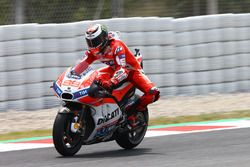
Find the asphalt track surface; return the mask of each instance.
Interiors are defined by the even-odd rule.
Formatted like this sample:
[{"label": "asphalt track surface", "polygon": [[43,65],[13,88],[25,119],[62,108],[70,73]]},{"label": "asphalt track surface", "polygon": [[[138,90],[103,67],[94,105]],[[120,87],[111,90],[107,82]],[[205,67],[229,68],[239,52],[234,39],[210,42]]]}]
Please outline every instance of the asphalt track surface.
[{"label": "asphalt track surface", "polygon": [[54,148],[47,148],[18,151],[4,152],[0,153],[0,166],[3,167],[75,167],[123,167],[190,167],[250,167],[250,128],[244,128],[242,129],[227,130],[217,131],[174,135],[157,137],[145,138],[143,142],[134,150],[123,150],[114,142],[103,143],[87,146],[83,146],[79,153],[73,157],[66,158],[62,157],[56,152]]}]

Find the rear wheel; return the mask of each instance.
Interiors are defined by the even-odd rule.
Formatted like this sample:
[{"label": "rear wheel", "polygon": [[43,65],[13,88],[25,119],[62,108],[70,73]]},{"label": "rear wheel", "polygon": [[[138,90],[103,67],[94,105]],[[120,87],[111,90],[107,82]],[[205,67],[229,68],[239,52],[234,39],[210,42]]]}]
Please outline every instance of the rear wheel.
[{"label": "rear wheel", "polygon": [[62,114],[58,113],[56,117],[53,128],[53,139],[54,145],[58,153],[59,153],[64,156],[72,156],[77,153],[80,149],[82,144],[82,138],[80,133],[75,133],[71,131],[71,126],[72,122],[74,119],[74,115],[72,114]]},{"label": "rear wheel", "polygon": [[145,135],[147,130],[148,122],[148,110],[142,112],[138,112],[134,113],[136,118],[136,126],[131,126],[131,129],[125,132],[119,133],[117,135],[116,141],[119,146],[126,149],[131,149],[135,147],[141,143],[144,138]]}]

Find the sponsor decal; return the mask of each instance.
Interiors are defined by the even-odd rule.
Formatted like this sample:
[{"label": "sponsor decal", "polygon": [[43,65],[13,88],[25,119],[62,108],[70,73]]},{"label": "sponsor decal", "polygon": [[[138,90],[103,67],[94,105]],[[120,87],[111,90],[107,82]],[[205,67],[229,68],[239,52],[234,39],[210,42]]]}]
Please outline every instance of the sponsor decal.
[{"label": "sponsor decal", "polygon": [[120,69],[122,70],[117,71],[114,75],[115,78],[119,77],[120,75],[124,73],[124,70]]},{"label": "sponsor decal", "polygon": [[103,124],[103,123],[107,122],[112,119],[119,115],[119,109],[116,109],[116,110],[112,112],[107,114],[106,116],[105,114],[103,118],[99,118],[97,122],[97,125]]},{"label": "sponsor decal", "polygon": [[61,96],[62,92],[62,91],[55,82],[53,85],[54,92],[55,91],[59,97]]},{"label": "sponsor decal", "polygon": [[117,78],[119,81],[120,82],[126,79],[127,78],[127,74],[124,73],[124,74]]},{"label": "sponsor decal", "polygon": [[115,51],[115,55],[116,54],[123,50],[122,47],[118,46]]},{"label": "sponsor decal", "polygon": [[84,77],[86,75],[93,70],[92,67],[89,66],[82,74]]},{"label": "sponsor decal", "polygon": [[90,88],[85,88],[87,89],[83,89],[77,92],[73,93],[74,97],[74,99],[76,99],[87,95],[88,93],[88,89]]},{"label": "sponsor decal", "polygon": [[74,79],[81,79],[81,76],[76,75],[72,75],[70,74],[66,77]]},{"label": "sponsor decal", "polygon": [[116,61],[118,65],[120,65],[124,67],[126,66],[126,63],[125,54],[123,54],[121,55],[116,57]]},{"label": "sponsor decal", "polygon": [[123,55],[119,55],[120,60],[121,59],[125,58],[125,54],[121,54]]},{"label": "sponsor decal", "polygon": [[114,74],[114,78],[118,79],[119,82],[127,78],[128,75],[127,74],[124,69],[121,69]]},{"label": "sponsor decal", "polygon": [[97,129],[97,131],[95,135],[95,138],[101,137],[105,136],[111,132],[112,132],[112,131],[116,126],[117,121],[116,121],[112,123],[102,127],[99,129]]},{"label": "sponsor decal", "polygon": [[71,87],[69,86],[74,87],[79,87],[81,82],[73,80],[65,80],[62,85],[64,86],[68,86]]}]

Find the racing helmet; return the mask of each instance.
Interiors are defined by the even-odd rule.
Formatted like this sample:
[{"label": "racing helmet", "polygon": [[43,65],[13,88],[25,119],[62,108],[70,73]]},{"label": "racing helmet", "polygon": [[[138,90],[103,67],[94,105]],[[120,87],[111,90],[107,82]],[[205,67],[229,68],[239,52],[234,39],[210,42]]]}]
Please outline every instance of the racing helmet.
[{"label": "racing helmet", "polygon": [[85,37],[88,47],[88,49],[92,50],[96,52],[101,52],[107,46],[108,40],[108,31],[106,26],[100,24],[96,24],[87,29],[87,31],[85,33]]}]

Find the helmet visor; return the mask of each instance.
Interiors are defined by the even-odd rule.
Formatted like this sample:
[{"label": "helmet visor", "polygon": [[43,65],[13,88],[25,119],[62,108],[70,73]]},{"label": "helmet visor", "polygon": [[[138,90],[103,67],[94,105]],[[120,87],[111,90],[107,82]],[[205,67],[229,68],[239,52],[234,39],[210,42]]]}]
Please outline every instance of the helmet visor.
[{"label": "helmet visor", "polygon": [[103,40],[101,37],[102,36],[99,36],[93,39],[87,39],[86,37],[86,41],[89,48],[96,48],[102,44]]}]

